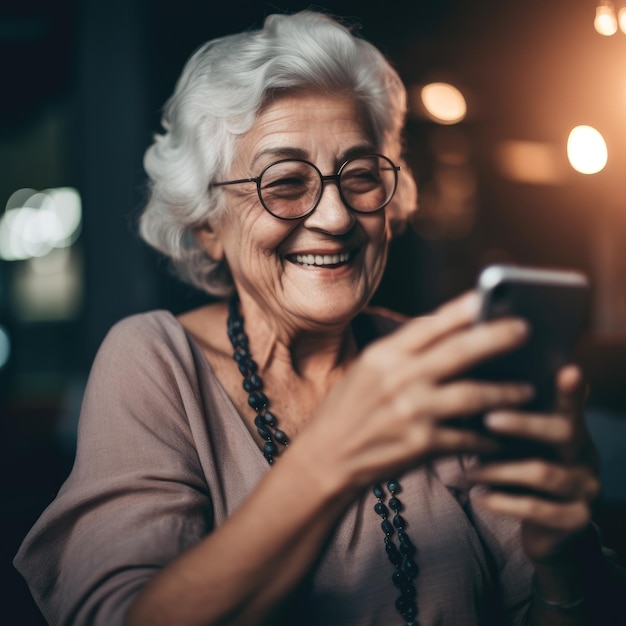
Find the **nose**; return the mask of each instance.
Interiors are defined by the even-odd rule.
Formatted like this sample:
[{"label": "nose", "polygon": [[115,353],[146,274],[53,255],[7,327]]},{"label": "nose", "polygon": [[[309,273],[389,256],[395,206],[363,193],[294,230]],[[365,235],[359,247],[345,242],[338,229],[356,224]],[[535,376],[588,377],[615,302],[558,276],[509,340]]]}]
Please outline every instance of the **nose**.
[{"label": "nose", "polygon": [[354,212],[349,209],[342,200],[338,187],[337,180],[332,177],[326,177],[323,182],[322,194],[318,203],[314,211],[304,219],[304,223],[307,228],[313,229],[336,235],[340,235],[349,231],[355,223],[356,219]]}]

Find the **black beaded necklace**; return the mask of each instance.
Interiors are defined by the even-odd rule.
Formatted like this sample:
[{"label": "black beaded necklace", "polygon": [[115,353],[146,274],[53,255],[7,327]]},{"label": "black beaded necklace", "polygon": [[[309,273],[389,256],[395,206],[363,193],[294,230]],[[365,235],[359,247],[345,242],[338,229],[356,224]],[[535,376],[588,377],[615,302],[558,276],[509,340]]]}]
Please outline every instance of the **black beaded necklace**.
[{"label": "black beaded necklace", "polygon": [[[397,480],[389,480],[386,485],[391,497],[385,505],[386,493],[382,485],[378,484],[372,488],[377,501],[373,509],[382,519],[381,527],[383,531],[385,547],[388,557],[394,568],[392,579],[400,594],[395,603],[396,608],[406,622],[406,626],[418,626],[415,580],[418,574],[418,566],[414,559],[416,548],[406,532],[406,522],[401,513],[403,506],[398,497],[401,487]],[[287,447],[289,443],[287,435],[278,428],[278,419],[269,409],[270,401],[263,392],[263,382],[258,373],[258,366],[250,355],[248,338],[244,330],[244,320],[239,311],[239,301],[236,292],[230,300],[227,327],[228,336],[234,349],[233,357],[243,378],[243,386],[248,395],[248,403],[256,412],[254,423],[260,437],[264,440],[263,455],[271,466],[274,462],[275,458],[279,453],[279,446]],[[389,508],[394,513],[391,522]],[[394,534],[397,535],[397,546],[394,540]]]}]

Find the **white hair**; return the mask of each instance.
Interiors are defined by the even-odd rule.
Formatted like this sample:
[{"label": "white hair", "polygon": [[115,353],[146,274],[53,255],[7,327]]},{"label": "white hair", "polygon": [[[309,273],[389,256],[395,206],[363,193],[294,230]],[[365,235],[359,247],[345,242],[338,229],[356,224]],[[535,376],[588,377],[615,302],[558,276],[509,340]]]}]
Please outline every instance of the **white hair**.
[{"label": "white hair", "polygon": [[[144,165],[149,178],[149,200],[139,220],[139,233],[145,241],[170,259],[179,278],[212,295],[225,295],[233,288],[226,263],[217,263],[199,246],[192,230],[219,217],[226,208],[221,188],[209,188],[209,184],[227,175],[234,157],[235,139],[250,130],[264,104],[281,93],[310,90],[326,93],[350,93],[362,107],[369,122],[375,143],[397,162],[401,157],[401,135],[406,113],[406,91],[398,75],[380,51],[333,18],[321,13],[306,10],[290,15],[269,15],[261,29],[227,36],[207,42],[190,57],[165,108],[162,120],[163,132],[145,152]],[[398,203],[394,202],[387,210],[392,212]],[[395,223],[404,221],[396,215]]]}]

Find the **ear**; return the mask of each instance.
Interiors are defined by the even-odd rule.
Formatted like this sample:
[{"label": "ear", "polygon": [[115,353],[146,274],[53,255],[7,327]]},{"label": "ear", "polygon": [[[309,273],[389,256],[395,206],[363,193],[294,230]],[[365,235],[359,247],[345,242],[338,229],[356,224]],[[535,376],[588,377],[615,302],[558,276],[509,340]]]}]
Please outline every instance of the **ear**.
[{"label": "ear", "polygon": [[199,245],[214,261],[221,262],[224,258],[224,248],[221,240],[217,232],[208,223],[195,229],[194,234]]}]

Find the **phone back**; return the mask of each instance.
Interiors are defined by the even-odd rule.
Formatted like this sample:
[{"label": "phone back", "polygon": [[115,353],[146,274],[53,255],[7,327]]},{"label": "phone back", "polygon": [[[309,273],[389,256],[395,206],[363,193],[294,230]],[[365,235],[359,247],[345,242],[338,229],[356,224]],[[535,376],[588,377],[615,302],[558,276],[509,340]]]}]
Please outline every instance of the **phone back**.
[{"label": "phone back", "polygon": [[525,408],[532,410],[550,410],[554,408],[554,382],[557,371],[568,362],[587,315],[589,302],[589,285],[585,275],[569,270],[551,270],[510,266],[493,266],[482,272],[478,287],[483,296],[480,320],[491,320],[508,316],[522,317],[529,322],[531,330],[527,343],[519,349],[491,360],[476,368],[475,374],[480,378],[499,381],[510,380],[530,381],[537,391],[534,399]]}]

